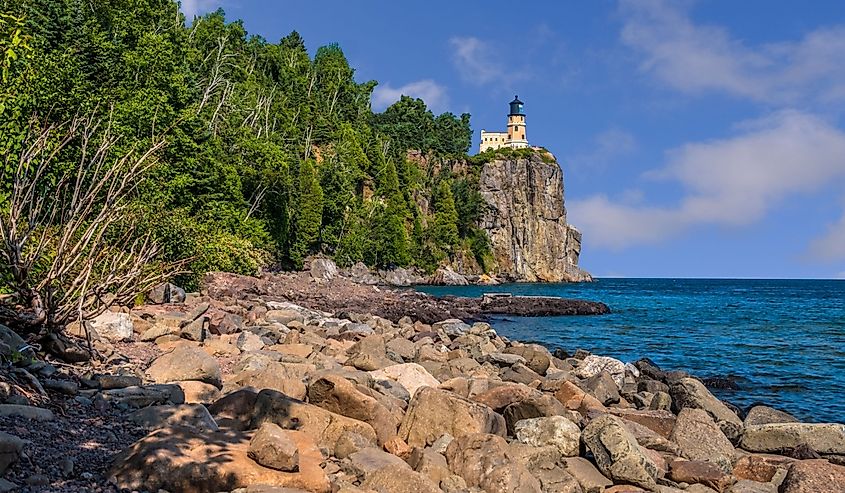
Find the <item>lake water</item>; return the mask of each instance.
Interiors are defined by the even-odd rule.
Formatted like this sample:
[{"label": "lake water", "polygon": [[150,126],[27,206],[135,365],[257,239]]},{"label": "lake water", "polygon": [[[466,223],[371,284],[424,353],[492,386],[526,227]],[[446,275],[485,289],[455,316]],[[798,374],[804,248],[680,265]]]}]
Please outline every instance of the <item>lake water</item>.
[{"label": "lake water", "polygon": [[513,317],[493,319],[493,325],[501,335],[517,340],[541,342],[551,349],[559,347],[572,353],[579,348],[628,362],[647,356],[664,369],[683,369],[698,377],[734,375],[741,390],[713,392],[719,397],[742,408],[759,401],[787,411],[803,420],[821,422],[845,422],[845,281],[827,280],[617,279],[601,279],[593,283],[571,284],[510,284],[494,286],[443,287],[425,286],[419,290],[438,295],[480,296],[484,292],[507,292],[517,295],[549,295],[601,301],[610,306],[612,313],[604,316],[543,317],[533,318]]}]

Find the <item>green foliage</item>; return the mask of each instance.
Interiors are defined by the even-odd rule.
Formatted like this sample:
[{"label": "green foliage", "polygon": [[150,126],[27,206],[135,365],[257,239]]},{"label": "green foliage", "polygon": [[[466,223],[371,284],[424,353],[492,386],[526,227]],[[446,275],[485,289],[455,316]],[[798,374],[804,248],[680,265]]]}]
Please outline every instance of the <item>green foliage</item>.
[{"label": "green foliage", "polygon": [[[248,34],[241,21],[229,22],[221,9],[186,23],[174,0],[80,2],[75,0],[0,0],[0,115],[0,147],[12,163],[33,113],[58,123],[95,110],[108,115],[113,133],[120,137],[116,151],[148,146],[156,136],[164,135],[167,142],[154,169],[132,198],[147,230],[161,243],[165,260],[192,258],[182,282],[194,289],[203,273],[217,269],[249,274],[268,264],[301,266],[308,254],[330,254],[343,266],[359,261],[380,267],[416,265],[428,271],[462,248],[470,248],[477,259],[490,253],[483,233],[476,228],[482,202],[473,178],[442,176],[406,158],[409,150],[418,150],[440,165],[451,159],[465,159],[471,143],[470,115],[434,114],[423,101],[405,96],[378,115],[369,108],[375,81],[359,82],[339,45],[319,46],[312,59],[301,36],[295,31],[275,43]],[[423,213],[419,201],[432,205]],[[3,178],[0,192],[9,188]]]}]

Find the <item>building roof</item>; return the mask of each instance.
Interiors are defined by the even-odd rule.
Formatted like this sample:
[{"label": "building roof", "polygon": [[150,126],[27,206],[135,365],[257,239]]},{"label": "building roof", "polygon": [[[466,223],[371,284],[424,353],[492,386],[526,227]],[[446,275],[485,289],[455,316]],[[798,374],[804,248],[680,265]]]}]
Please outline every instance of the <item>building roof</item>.
[{"label": "building roof", "polygon": [[520,104],[524,104],[523,102],[519,100],[518,95],[515,95],[514,100],[509,104],[515,104],[513,103]]}]

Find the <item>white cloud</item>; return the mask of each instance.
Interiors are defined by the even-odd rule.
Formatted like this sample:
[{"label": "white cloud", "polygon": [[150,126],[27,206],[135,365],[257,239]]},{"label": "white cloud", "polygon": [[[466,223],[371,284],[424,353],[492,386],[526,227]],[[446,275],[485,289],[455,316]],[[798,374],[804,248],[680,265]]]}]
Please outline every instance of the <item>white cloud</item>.
[{"label": "white cloud", "polygon": [[655,75],[665,83],[682,92],[695,94],[710,91],[719,91],[761,102],[787,104],[808,101],[825,102],[845,100],[845,65],[841,62],[845,57],[845,25],[818,29],[808,33],[801,40],[751,46],[733,37],[724,27],[694,24],[684,7],[689,4],[664,0],[620,0],[620,6],[625,22],[621,35],[623,42],[644,55],[641,70]]},{"label": "white cloud", "polygon": [[[809,249],[811,256],[823,260],[841,260],[845,259],[845,212],[837,222],[829,225],[825,234],[812,242]],[[843,272],[840,277],[845,278],[845,272]]]},{"label": "white cloud", "polygon": [[222,6],[222,0],[181,0],[181,9],[189,23],[196,16],[211,12]]},{"label": "white cloud", "polygon": [[586,152],[574,155],[564,160],[569,166],[578,167],[589,168],[594,171],[604,168],[613,160],[620,157],[628,155],[637,149],[638,144],[636,138],[631,134],[625,131],[618,129],[612,128],[598,134],[594,139],[592,149]]},{"label": "white cloud", "polygon": [[632,245],[656,243],[695,225],[704,224],[739,226],[750,224],[760,219],[775,206],[790,196],[817,191],[845,179],[845,132],[812,115],[794,111],[786,111],[739,125],[735,137],[685,145],[667,152],[667,164],[664,168],[646,173],[644,177],[668,182],[669,186],[682,191],[682,198],[672,206],[633,204],[599,195],[583,200],[568,201],[569,216],[584,232],[590,243],[614,249],[621,249]]},{"label": "white cloud", "polygon": [[493,50],[488,44],[478,38],[471,37],[452,37],[449,42],[453,50],[453,61],[463,80],[480,85],[503,79],[504,71]]},{"label": "white cloud", "polygon": [[445,111],[448,105],[448,97],[446,89],[432,80],[428,79],[411,82],[400,87],[394,87],[389,84],[381,84],[376,87],[372,96],[372,105],[375,111],[381,111],[399,99],[403,95],[422,99],[433,112],[438,113]]}]

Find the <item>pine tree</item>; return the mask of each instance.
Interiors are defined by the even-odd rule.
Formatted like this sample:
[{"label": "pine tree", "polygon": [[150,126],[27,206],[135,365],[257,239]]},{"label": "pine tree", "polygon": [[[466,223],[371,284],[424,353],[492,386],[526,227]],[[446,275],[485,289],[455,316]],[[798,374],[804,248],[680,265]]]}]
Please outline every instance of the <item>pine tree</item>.
[{"label": "pine tree", "polygon": [[299,171],[299,201],[295,206],[298,213],[295,219],[294,238],[291,247],[290,256],[297,267],[301,267],[306,256],[318,249],[319,245],[323,203],[323,194],[317,172],[312,161],[306,160],[301,165]]},{"label": "pine tree", "polygon": [[437,247],[448,253],[452,253],[453,247],[457,245],[460,241],[457,224],[458,220],[458,214],[456,209],[453,195],[448,180],[441,180],[435,189],[433,196],[433,205],[435,212],[429,235]]}]

